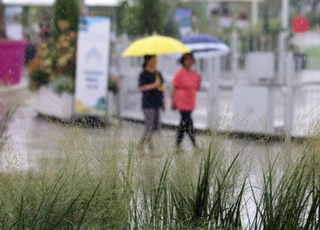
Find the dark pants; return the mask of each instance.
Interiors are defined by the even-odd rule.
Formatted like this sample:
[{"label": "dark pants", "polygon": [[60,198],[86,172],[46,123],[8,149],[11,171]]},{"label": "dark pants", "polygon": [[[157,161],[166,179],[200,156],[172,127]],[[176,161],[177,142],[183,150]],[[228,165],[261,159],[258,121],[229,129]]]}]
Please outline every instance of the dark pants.
[{"label": "dark pants", "polygon": [[149,108],[147,109],[143,109],[145,117],[145,131],[143,136],[140,142],[140,147],[141,147],[146,143],[147,143],[150,149],[154,151],[154,147],[151,139],[154,132],[159,130],[160,110],[160,108]]},{"label": "dark pants", "polygon": [[193,122],[191,116],[192,111],[180,111],[181,115],[181,120],[177,135],[176,146],[177,147],[179,148],[184,136],[185,131],[187,132],[194,146],[196,146],[195,136],[195,132],[193,126]]}]

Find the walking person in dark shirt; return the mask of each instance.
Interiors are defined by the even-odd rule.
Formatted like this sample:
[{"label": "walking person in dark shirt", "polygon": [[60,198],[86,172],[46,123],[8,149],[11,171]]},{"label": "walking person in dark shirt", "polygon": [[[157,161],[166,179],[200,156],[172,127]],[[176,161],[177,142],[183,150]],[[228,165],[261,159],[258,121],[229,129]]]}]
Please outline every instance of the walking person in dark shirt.
[{"label": "walking person in dark shirt", "polygon": [[155,150],[154,146],[152,142],[152,136],[155,132],[159,130],[160,126],[160,110],[161,108],[165,109],[164,81],[162,77],[161,73],[156,70],[157,62],[157,56],[145,56],[144,59],[143,70],[139,78],[139,91],[142,92],[142,106],[145,117],[145,131],[138,145],[138,147],[142,154],[144,154],[143,148],[145,144],[148,144],[149,148],[152,153],[154,157],[160,156]]}]

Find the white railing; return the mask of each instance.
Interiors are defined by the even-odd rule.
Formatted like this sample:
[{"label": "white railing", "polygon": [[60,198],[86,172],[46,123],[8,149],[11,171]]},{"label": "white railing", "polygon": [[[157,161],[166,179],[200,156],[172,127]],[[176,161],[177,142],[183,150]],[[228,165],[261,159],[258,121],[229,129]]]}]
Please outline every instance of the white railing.
[{"label": "white railing", "polygon": [[[275,80],[270,82],[267,87],[271,90],[269,96],[269,104],[264,106],[270,106],[272,114],[272,120],[269,120],[267,133],[275,135],[284,135],[288,138],[291,136],[305,136],[309,134],[307,129],[315,120],[320,112],[318,108],[320,104],[320,72],[312,71],[303,71],[296,74],[294,60],[292,55],[282,55],[284,62],[282,72],[283,76],[281,79],[278,72],[275,76]],[[226,67],[226,57],[201,60],[197,60],[195,70],[202,76],[203,80],[200,92],[198,93],[196,109],[193,114],[196,129],[208,129],[228,131],[233,125],[232,123],[237,115],[235,111],[235,88],[242,85],[261,86],[267,86],[265,82],[251,84],[244,70],[240,71],[238,67],[239,55],[239,49],[236,44],[237,35],[233,35],[232,52],[228,57],[231,61],[231,66]],[[121,44],[117,48],[117,68],[122,79],[120,115],[123,117],[143,121],[144,118],[141,107],[141,94],[138,90],[138,77],[142,69],[142,58],[121,58],[120,54],[127,45]],[[164,56],[158,56],[158,68],[162,73],[166,83],[166,99],[167,107],[166,111],[162,113],[162,120],[164,124],[179,125],[180,115],[176,112],[170,110],[170,84],[175,72],[181,67],[178,61]],[[244,132],[257,132],[256,128],[252,126]]]}]

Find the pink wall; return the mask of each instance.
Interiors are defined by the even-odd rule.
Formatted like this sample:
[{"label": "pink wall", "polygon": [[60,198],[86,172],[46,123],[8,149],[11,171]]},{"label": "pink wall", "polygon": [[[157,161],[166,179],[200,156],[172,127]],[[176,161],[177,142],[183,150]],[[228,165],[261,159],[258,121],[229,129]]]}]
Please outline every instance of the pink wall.
[{"label": "pink wall", "polygon": [[18,84],[20,81],[21,76],[24,62],[25,54],[25,50],[27,43],[28,42],[22,41],[0,41],[0,85],[9,85]]}]

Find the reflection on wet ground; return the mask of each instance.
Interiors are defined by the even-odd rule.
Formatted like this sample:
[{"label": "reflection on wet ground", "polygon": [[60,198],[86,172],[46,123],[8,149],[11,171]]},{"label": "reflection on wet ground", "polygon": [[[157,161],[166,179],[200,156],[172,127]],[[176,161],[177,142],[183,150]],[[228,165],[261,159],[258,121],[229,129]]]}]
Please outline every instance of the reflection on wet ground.
[{"label": "reflection on wet ground", "polygon": [[[57,148],[55,139],[59,136],[59,133],[72,132],[72,127],[40,117],[34,111],[32,107],[32,98],[21,105],[17,111],[15,116],[9,126],[7,134],[9,136],[9,140],[3,151],[9,151],[17,157],[25,161],[23,168],[28,168],[35,160],[39,153],[43,154],[55,152]],[[143,132],[144,126],[142,124],[123,121],[117,122],[109,128],[101,129],[88,128],[85,132],[88,134],[88,138],[100,137],[104,135],[107,137],[113,134],[113,132],[121,132],[119,142],[121,151],[128,151],[131,142],[136,144]],[[235,153],[243,149],[243,157],[253,156],[254,161],[259,162],[265,152],[276,152],[284,147],[282,143],[264,143],[262,144],[257,141],[242,139],[218,137],[222,138],[227,148],[230,148],[231,152]],[[176,133],[174,129],[162,129],[160,133],[154,135],[154,141],[158,150],[165,155],[168,154],[169,149],[173,149]],[[213,136],[199,134],[196,139],[205,150],[210,143],[211,138],[218,138]],[[186,134],[183,145],[186,154],[194,154],[189,138]],[[108,142],[108,137],[104,140]],[[250,159],[247,163],[251,163]]]}]

